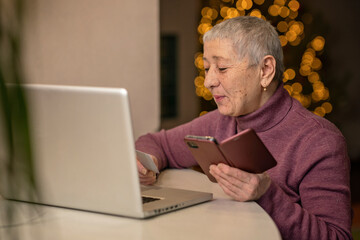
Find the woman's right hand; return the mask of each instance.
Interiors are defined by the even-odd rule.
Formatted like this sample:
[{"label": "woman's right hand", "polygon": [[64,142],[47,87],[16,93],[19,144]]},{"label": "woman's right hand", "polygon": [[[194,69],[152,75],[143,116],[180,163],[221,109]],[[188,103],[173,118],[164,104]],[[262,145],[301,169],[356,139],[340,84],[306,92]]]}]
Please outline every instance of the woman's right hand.
[{"label": "woman's right hand", "polygon": [[[139,160],[137,160],[137,166],[139,174],[140,182],[141,184],[146,185],[151,185],[155,183],[157,178],[156,173],[152,171],[147,169],[141,164]],[[155,156],[151,155],[151,157],[157,167],[158,167],[158,162]]]}]

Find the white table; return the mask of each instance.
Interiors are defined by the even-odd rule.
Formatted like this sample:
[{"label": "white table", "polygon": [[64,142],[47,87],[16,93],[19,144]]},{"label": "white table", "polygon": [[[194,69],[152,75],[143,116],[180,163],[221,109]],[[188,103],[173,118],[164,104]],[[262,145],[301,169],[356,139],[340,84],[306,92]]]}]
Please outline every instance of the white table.
[{"label": "white table", "polygon": [[[247,202],[243,203],[234,201],[225,195],[217,184],[210,182],[204,174],[191,170],[166,170],[159,177],[157,185],[210,192],[214,193],[214,200],[209,202],[144,220],[133,219],[61,208],[56,207],[38,206],[39,213],[35,213],[33,208],[28,208],[30,204],[13,202],[1,200],[1,207],[6,203],[15,205],[18,215],[14,221],[14,227],[0,227],[0,239],[4,239],[5,230],[15,231],[20,235],[19,239],[26,240],[35,239],[68,240],[117,239],[154,239],[158,240],[169,239],[222,239],[281,239],[278,229],[267,213],[255,202]],[[4,213],[1,209],[0,215]]]}]

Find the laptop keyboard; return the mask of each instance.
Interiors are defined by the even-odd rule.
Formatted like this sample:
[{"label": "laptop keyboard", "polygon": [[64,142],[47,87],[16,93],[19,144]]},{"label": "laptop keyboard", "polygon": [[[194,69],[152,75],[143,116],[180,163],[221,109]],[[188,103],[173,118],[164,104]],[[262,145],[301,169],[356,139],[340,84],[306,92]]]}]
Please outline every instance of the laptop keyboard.
[{"label": "laptop keyboard", "polygon": [[146,196],[142,196],[142,200],[143,204],[145,203],[154,202],[152,201],[162,200],[159,198],[150,197]]}]

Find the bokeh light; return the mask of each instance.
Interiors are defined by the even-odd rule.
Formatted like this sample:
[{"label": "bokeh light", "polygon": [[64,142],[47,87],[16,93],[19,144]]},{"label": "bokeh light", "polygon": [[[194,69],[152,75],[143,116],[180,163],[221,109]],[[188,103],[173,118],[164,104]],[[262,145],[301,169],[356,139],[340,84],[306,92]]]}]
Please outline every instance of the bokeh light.
[{"label": "bokeh light", "polygon": [[279,31],[283,33],[287,31],[288,29],[288,23],[285,21],[280,21],[277,25],[278,32]]},{"label": "bokeh light", "polygon": [[324,47],[325,43],[325,39],[321,36],[318,36],[314,38],[311,43],[312,48],[316,51],[321,51]]},{"label": "bokeh light", "polygon": [[283,77],[283,82],[288,82],[286,81],[293,80],[295,78],[296,74],[295,70],[290,68],[288,70],[287,68],[284,72]]},{"label": "bokeh light", "polygon": [[288,6],[291,10],[291,11],[295,12],[298,11],[298,10],[300,6],[299,2],[295,0],[291,0],[288,4]]},{"label": "bokeh light", "polygon": [[254,2],[255,4],[260,5],[264,4],[265,0],[254,0]]}]

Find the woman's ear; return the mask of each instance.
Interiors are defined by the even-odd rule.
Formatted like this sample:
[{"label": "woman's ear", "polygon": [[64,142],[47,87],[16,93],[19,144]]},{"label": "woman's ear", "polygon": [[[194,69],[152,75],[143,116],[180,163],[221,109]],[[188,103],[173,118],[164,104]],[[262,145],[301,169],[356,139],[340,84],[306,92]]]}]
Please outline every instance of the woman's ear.
[{"label": "woman's ear", "polygon": [[274,57],[270,55],[266,55],[263,59],[261,63],[261,84],[263,88],[265,88],[269,86],[273,79],[275,75],[276,67],[276,61]]}]

